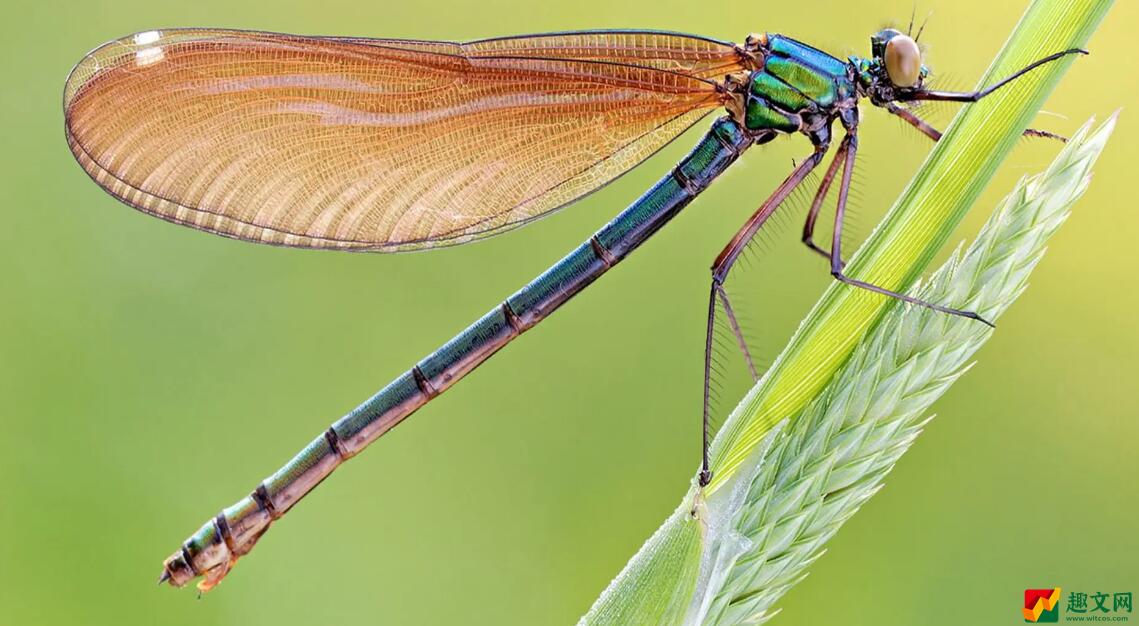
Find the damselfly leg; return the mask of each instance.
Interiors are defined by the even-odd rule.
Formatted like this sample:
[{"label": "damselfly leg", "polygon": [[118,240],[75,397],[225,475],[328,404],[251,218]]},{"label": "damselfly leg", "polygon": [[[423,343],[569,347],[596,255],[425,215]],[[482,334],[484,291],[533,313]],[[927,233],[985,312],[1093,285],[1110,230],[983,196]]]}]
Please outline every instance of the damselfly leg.
[{"label": "damselfly leg", "polygon": [[[940,140],[943,133],[909,109],[891,102],[886,105],[886,110],[900,118],[934,141]],[[1067,141],[1067,137],[1048,131],[1032,128],[1028,128],[1023,131],[1023,136],[1057,140],[1063,143]]]},{"label": "damselfly leg", "polygon": [[[781,204],[821,161],[827,149],[827,145],[819,145],[810,156],[802,161],[773,193],[760,206],[717,257],[711,268],[712,277],[709,298],[709,306],[705,348],[703,408],[702,416],[702,463],[699,479],[701,486],[707,485],[711,478],[708,454],[710,439],[710,392],[713,340],[715,324],[716,303],[719,298],[725,303],[725,309],[737,340],[745,351],[745,356],[754,375],[759,378],[744,339],[734,318],[728,297],[723,285],[732,267],[748,243]],[[763,143],[762,138],[755,143]]]},{"label": "damselfly leg", "polygon": [[823,204],[839,168],[846,160],[849,147],[848,141],[842,141],[817,190],[805,220],[802,238],[802,242],[811,250],[818,253],[828,260],[831,258],[831,252],[820,248],[813,240],[814,229]]},{"label": "damselfly leg", "polygon": [[843,272],[845,264],[841,255],[841,241],[845,211],[857,150],[857,131],[853,129],[844,137],[843,144],[847,147],[842,179],[837,202],[830,257],[832,276],[841,282],[936,311],[979,321],[991,327],[995,326],[975,312],[962,310],[933,303],[897,292],[860,280],[846,276]]},{"label": "damselfly leg", "polygon": [[963,102],[975,102],[1003,87],[1036,68],[1071,54],[1089,54],[1086,50],[1074,48],[1048,55],[1031,63],[1009,76],[983,89],[966,92],[955,92],[920,89],[899,92],[894,99],[900,101],[940,101]]}]

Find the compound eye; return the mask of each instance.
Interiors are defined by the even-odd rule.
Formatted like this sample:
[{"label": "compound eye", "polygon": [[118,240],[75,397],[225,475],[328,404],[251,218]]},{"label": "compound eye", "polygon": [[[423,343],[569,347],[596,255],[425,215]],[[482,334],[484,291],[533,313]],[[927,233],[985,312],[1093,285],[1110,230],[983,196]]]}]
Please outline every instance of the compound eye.
[{"label": "compound eye", "polygon": [[885,60],[887,73],[891,81],[895,86],[904,88],[916,85],[920,77],[922,61],[920,49],[913,39],[905,35],[896,35],[887,42],[885,52]]}]

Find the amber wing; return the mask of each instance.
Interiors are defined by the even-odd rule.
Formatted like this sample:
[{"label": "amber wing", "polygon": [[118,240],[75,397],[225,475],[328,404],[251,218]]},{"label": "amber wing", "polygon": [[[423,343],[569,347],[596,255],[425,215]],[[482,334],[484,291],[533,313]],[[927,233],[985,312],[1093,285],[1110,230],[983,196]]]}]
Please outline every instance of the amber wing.
[{"label": "amber wing", "polygon": [[460,243],[508,229],[550,212],[602,186],[652,154],[724,101],[716,86],[725,75],[742,70],[742,59],[731,44],[682,34],[637,31],[560,33],[459,43],[293,36],[245,31],[169,30],[142,33],[106,44],[83,58],[67,81],[64,100],[68,142],[78,161],[103,188],[124,202],[163,219],[231,237],[287,246],[397,251]]}]

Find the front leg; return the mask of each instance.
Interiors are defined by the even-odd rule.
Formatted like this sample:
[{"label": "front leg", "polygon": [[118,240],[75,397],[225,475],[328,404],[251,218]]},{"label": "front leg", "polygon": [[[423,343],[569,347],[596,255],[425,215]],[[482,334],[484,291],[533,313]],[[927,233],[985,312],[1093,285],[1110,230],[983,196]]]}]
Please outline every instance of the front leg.
[{"label": "front leg", "polygon": [[1087,55],[1088,51],[1078,48],[1073,48],[1051,54],[1033,62],[994,84],[982,89],[968,92],[956,92],[929,90],[922,88],[911,90],[905,90],[898,94],[897,99],[903,101],[918,101],[922,100],[931,101],[976,102],[1009,84],[1025,74],[1039,67],[1067,56],[1075,54]]},{"label": "front leg", "polygon": [[[908,109],[890,101],[885,107],[887,111],[899,117],[936,142],[941,138],[943,133]],[[1047,131],[1029,128],[1022,133],[1027,137],[1036,137],[1054,139],[1064,143],[1068,141],[1066,137]]]}]

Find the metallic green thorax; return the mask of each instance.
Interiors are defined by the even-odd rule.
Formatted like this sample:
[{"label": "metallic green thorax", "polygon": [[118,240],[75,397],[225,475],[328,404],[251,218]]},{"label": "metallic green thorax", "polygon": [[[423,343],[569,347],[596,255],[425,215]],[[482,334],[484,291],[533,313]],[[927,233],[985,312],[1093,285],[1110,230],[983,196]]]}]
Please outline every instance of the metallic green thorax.
[{"label": "metallic green thorax", "polygon": [[765,65],[751,75],[745,111],[745,125],[750,130],[772,130],[789,134],[803,129],[810,124],[810,118],[833,111],[835,107],[855,97],[854,70],[852,65],[807,45],[781,35],[768,35],[763,50]]}]

